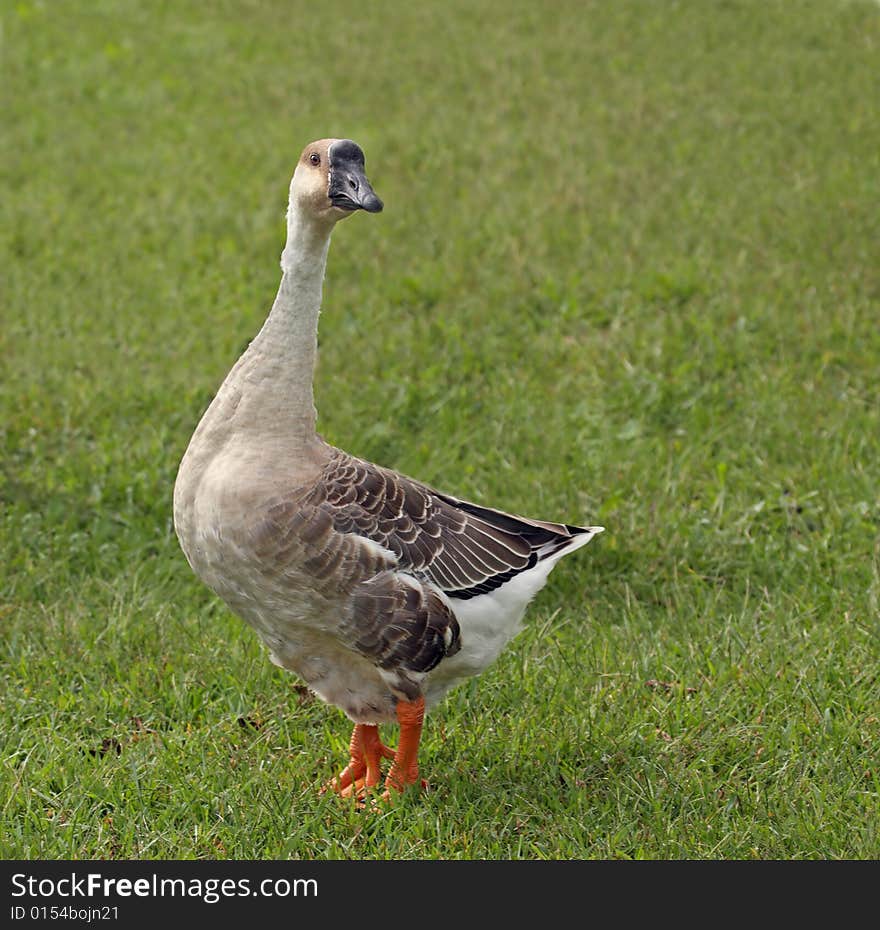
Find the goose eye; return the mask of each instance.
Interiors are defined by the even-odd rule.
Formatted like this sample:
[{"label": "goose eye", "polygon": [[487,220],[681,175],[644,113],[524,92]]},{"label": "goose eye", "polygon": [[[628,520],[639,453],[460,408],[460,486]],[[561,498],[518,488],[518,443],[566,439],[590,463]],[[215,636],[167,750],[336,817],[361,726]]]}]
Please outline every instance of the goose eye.
[{"label": "goose eye", "polygon": [[309,159],[312,165],[316,166],[320,164],[320,155],[314,152],[310,154]]}]

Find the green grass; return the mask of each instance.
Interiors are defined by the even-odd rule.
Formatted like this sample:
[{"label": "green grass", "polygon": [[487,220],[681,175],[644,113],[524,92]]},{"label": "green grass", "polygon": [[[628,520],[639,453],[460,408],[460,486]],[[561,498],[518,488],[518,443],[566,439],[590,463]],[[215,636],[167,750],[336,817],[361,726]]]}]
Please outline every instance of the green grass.
[{"label": "green grass", "polygon": [[[2,12],[2,436],[0,854],[4,857],[877,858],[880,854],[880,115],[880,7],[871,2],[495,3],[300,3],[20,2]],[[421,762],[435,789],[380,814],[360,814],[314,790],[344,762],[350,726],[268,662],[254,634],[193,578],[172,534],[170,500],[177,465],[202,410],[267,311],[278,282],[288,179],[303,144],[329,134],[359,140],[386,213],[352,218],[335,232],[327,278],[317,388],[321,432],[333,443],[465,497],[544,518],[604,523],[607,534],[560,566],[530,611],[527,629],[490,671],[452,694],[428,719]]]}]

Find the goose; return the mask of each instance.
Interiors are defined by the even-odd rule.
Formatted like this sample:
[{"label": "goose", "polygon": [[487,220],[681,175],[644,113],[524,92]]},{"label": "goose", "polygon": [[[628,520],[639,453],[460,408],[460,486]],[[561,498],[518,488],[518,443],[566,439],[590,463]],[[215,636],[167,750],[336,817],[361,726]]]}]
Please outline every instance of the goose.
[{"label": "goose", "polygon": [[[425,786],[419,775],[418,752],[425,711],[438,704],[451,688],[489,667],[521,627],[525,609],[560,559],[591,541],[603,529],[525,518],[460,499],[329,445],[316,431],[313,383],[322,288],[331,235],[336,223],[357,212],[380,213],[384,206],[367,179],[363,149],[349,139],[322,139],[305,146],[290,183],[286,243],[281,256],[282,276],[275,301],[260,331],[230,371],[197,426],[180,464],[173,495],[173,522],[182,549],[194,573],[258,633],[275,664],[298,675],[322,700],[341,709],[354,724],[346,767],[322,787],[362,802],[374,789],[389,801],[411,786]],[[399,723],[399,742],[395,751],[381,742],[378,724]],[[392,760],[383,786],[382,763]]]}]

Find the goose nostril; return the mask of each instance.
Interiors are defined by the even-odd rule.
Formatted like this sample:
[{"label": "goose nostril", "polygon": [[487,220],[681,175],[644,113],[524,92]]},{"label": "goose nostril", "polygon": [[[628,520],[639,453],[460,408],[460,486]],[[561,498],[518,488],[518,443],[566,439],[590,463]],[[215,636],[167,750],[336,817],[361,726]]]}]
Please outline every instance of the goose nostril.
[{"label": "goose nostril", "polygon": [[352,189],[356,191],[358,190],[358,183],[355,179],[350,177],[348,180],[349,180],[349,184]]}]

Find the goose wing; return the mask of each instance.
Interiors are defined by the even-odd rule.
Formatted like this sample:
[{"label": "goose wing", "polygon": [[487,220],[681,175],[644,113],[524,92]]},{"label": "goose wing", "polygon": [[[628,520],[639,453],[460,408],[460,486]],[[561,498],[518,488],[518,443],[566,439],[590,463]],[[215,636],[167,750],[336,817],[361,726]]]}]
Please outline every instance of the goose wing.
[{"label": "goose wing", "polygon": [[322,597],[339,598],[344,604],[334,634],[380,669],[394,691],[410,699],[418,694],[423,675],[461,648],[459,624],[448,599],[466,599],[489,593],[544,559],[587,541],[597,529],[529,520],[456,499],[406,477],[334,449],[314,484],[271,502],[252,530],[253,553],[264,572],[283,577],[291,565],[307,575]]},{"label": "goose wing", "polygon": [[397,473],[336,450],[328,462],[315,489],[336,531],[366,538],[394,555],[397,568],[429,582],[451,598],[466,599],[490,592],[543,559],[584,542],[583,534],[592,534],[599,529],[531,520],[457,499]]}]

